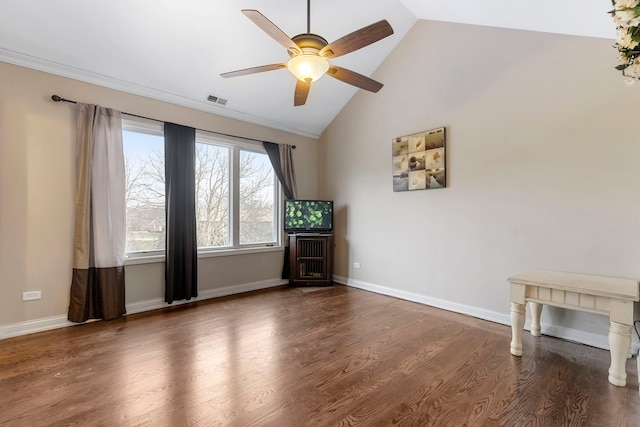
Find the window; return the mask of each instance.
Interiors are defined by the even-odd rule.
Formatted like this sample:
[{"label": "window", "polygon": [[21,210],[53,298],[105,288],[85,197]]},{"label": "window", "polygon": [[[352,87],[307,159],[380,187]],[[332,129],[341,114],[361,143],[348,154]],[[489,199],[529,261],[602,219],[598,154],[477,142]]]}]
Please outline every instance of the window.
[{"label": "window", "polygon": [[274,183],[274,172],[267,154],[245,150],[240,150],[239,191],[239,234],[240,244],[251,244],[268,243],[276,241],[277,232],[276,209],[276,189]]},{"label": "window", "polygon": [[[280,228],[279,224],[280,188],[267,155],[260,145],[233,142],[206,132],[197,131],[195,177],[197,238],[199,251],[204,252],[272,246],[279,246]],[[123,137],[126,169],[127,221],[127,252],[129,256],[161,255],[165,245],[164,141],[161,123],[125,119],[123,123]]]},{"label": "window", "polygon": [[274,172],[267,155],[261,146],[233,143],[222,140],[204,132],[196,132],[196,181],[198,244],[201,249],[213,249],[227,247],[234,248],[252,246],[276,245],[280,234],[278,226],[279,187],[276,183]]},{"label": "window", "polygon": [[196,189],[196,205],[197,239],[199,248],[213,248],[230,246],[230,194],[229,179],[230,169],[229,162],[231,155],[230,147],[219,146],[208,143],[196,142],[196,177],[195,181]]},{"label": "window", "polygon": [[126,202],[127,231],[126,242],[126,252],[142,254],[150,252],[165,250],[165,194],[164,171],[164,141],[162,127],[155,123],[139,123],[123,120],[123,145],[125,158]]}]

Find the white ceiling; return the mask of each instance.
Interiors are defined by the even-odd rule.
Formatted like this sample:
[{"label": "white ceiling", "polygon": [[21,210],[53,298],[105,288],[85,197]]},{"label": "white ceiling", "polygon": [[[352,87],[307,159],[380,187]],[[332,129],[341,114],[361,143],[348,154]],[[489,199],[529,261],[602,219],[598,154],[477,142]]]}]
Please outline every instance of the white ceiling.
[{"label": "white ceiling", "polygon": [[[306,0],[180,0],[131,0],[127,2],[106,2],[102,0],[3,0],[0,4],[0,60],[112,88],[308,136],[318,137],[358,89],[326,76],[313,84],[306,105],[293,108],[294,77],[285,69],[229,79],[220,78],[219,73],[250,67],[288,61],[287,51],[242,14],[240,9],[257,9],[290,36],[306,32]],[[381,19],[387,19],[395,30],[394,35],[360,50],[335,59],[331,63],[370,76],[418,19],[434,20],[605,38],[615,38],[615,28],[607,12],[612,7],[609,0],[314,0],[311,5],[311,31],[331,41]],[[228,99],[224,107],[205,100],[209,94]],[[375,98],[375,94],[363,91],[363,96]],[[53,87],[50,92],[65,97]],[[93,98],[82,102],[101,103]]]}]

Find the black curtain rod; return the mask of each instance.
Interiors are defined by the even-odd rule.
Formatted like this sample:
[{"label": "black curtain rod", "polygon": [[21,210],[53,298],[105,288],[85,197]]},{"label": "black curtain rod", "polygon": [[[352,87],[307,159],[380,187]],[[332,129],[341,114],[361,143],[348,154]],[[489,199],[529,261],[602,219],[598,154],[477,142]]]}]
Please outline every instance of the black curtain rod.
[{"label": "black curtain rod", "polygon": [[[208,130],[200,129],[196,128],[196,130],[207,132],[229,137],[242,139],[261,143],[270,141],[265,141],[257,139],[240,136],[229,134]],[[57,95],[52,95],[51,98],[54,102],[65,102],[75,104],[77,104],[77,101],[75,101],[63,98]],[[152,118],[134,114],[125,112],[120,113],[130,116],[164,123],[164,121]],[[292,145],[292,149],[296,149],[296,145]]]}]

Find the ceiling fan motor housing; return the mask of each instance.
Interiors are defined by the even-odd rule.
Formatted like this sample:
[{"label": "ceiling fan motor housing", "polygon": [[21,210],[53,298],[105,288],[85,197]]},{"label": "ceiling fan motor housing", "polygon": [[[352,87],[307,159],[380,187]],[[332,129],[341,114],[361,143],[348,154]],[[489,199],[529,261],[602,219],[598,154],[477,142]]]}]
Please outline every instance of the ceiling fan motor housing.
[{"label": "ceiling fan motor housing", "polygon": [[[313,49],[317,53],[323,48],[328,45],[327,40],[320,36],[315,34],[308,33],[304,34],[300,34],[295,36],[291,39],[301,50],[305,51],[305,49]],[[298,54],[297,52],[293,52],[289,49],[288,53],[292,57]]]}]

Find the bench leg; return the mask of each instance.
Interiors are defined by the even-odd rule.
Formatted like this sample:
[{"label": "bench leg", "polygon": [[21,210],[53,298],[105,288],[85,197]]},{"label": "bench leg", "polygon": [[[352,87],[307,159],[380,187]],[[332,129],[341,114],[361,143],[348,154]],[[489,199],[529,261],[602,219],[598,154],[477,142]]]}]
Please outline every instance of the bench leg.
[{"label": "bench leg", "polygon": [[541,321],[540,323],[542,308],[543,308],[543,304],[533,302],[529,302],[531,309],[531,334],[534,336],[541,336]]},{"label": "bench leg", "polygon": [[608,379],[611,384],[623,387],[626,385],[626,371],[625,367],[627,356],[631,342],[631,326],[613,321],[610,321],[609,337],[609,341],[611,357],[611,362]]},{"label": "bench leg", "polygon": [[525,319],[525,305],[511,302],[511,307],[510,316],[512,332],[512,338],[510,346],[510,351],[512,355],[518,356],[522,356],[522,332],[524,327]]}]

